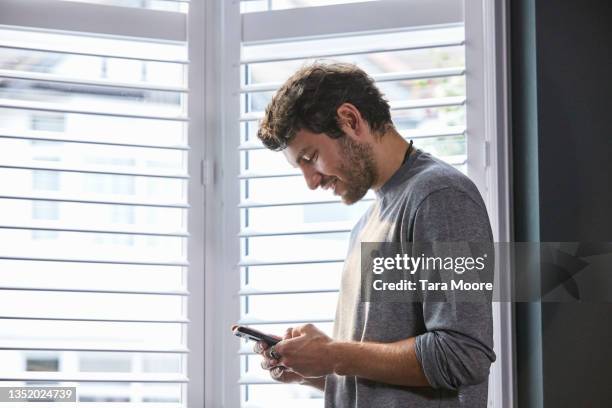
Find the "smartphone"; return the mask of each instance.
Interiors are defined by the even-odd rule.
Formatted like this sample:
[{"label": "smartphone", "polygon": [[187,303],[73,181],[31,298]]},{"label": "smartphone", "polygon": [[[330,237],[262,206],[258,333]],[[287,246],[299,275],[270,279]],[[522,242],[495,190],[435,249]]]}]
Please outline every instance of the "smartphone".
[{"label": "smartphone", "polygon": [[264,341],[268,346],[272,346],[278,343],[280,340],[276,338],[269,335],[263,333],[257,330],[244,326],[235,325],[232,327],[232,331],[236,336],[244,338],[248,340],[257,341]]}]

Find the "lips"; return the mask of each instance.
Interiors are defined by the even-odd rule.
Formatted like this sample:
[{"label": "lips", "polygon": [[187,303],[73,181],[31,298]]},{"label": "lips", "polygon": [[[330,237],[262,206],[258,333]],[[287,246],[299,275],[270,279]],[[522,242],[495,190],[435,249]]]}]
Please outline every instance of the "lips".
[{"label": "lips", "polygon": [[337,183],[337,178],[335,177],[333,177],[330,179],[322,185],[322,189],[327,190],[331,187],[334,191]]},{"label": "lips", "polygon": [[340,193],[338,190],[339,184],[339,180],[336,178],[334,178],[324,186],[326,190],[331,188],[333,192],[334,195],[340,195]]}]

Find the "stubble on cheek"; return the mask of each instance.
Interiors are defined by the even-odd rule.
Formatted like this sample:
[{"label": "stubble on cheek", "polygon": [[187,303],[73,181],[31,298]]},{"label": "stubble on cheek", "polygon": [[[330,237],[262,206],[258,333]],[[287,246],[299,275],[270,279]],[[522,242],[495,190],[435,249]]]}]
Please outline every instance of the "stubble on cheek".
[{"label": "stubble on cheek", "polygon": [[361,144],[354,141],[345,136],[339,140],[340,147],[342,158],[342,162],[339,168],[341,173],[345,175],[344,185],[346,190],[341,197],[343,202],[348,205],[353,204],[363,198],[374,182],[376,175],[376,170],[373,157],[372,148],[365,144]]}]

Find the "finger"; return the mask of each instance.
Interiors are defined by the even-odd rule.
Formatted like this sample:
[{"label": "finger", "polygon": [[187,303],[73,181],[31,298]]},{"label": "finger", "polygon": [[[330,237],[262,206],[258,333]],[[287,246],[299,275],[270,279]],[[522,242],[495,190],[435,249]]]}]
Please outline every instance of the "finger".
[{"label": "finger", "polygon": [[282,357],[279,351],[276,350],[276,347],[271,347],[270,349],[270,353],[269,353],[272,358],[277,359],[281,359]]},{"label": "finger", "polygon": [[254,352],[258,354],[263,354],[266,349],[268,348],[268,344],[262,341],[258,341],[254,346]]},{"label": "finger", "polygon": [[263,359],[260,364],[262,369],[267,370],[269,370],[275,367],[279,366],[279,362],[277,360]]},{"label": "finger", "polygon": [[282,381],[285,374],[285,370],[284,368],[279,366],[280,367],[276,367],[270,370],[270,375],[274,380],[283,382]]},{"label": "finger", "polygon": [[310,332],[316,331],[316,327],[312,324],[308,323],[300,327],[300,332],[301,334],[312,333]]},{"label": "finger", "polygon": [[317,328],[312,324],[306,324],[293,329],[293,337],[297,337],[300,336],[317,331]]},{"label": "finger", "polygon": [[272,360],[280,359],[281,355],[276,346],[274,346],[264,351],[263,354],[267,359]]},{"label": "finger", "polygon": [[263,357],[261,364],[262,368],[267,369],[269,369],[282,364],[281,363],[278,359],[276,359],[268,356],[264,354],[262,357]]},{"label": "finger", "polygon": [[287,351],[286,348],[287,344],[292,341],[291,339],[287,339],[280,342],[266,350],[265,354],[268,358],[272,359],[276,359],[280,360]]},{"label": "finger", "polygon": [[289,339],[293,337],[292,334],[293,330],[294,329],[290,327],[288,328],[287,328],[284,336],[283,339]]}]

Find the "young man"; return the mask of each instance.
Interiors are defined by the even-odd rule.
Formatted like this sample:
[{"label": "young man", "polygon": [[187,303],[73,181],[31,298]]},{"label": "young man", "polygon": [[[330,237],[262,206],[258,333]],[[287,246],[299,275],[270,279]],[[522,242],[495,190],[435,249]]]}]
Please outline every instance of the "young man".
[{"label": "young man", "polygon": [[307,384],[325,391],[325,407],[397,408],[441,407],[486,408],[489,368],[495,357],[492,347],[492,320],[490,303],[435,302],[425,290],[419,302],[367,302],[361,297],[360,242],[492,242],[492,234],[485,206],[474,184],[456,169],[407,143],[393,126],[388,103],[367,74],[354,65],[334,63],[326,64],[316,63],[298,70],[278,91],[267,108],[257,136],[267,148],[283,152],[289,163],[302,171],[309,189],[330,189],[348,205],[357,202],[371,189],[375,191],[376,201],[352,230],[349,253],[345,261],[332,339],[312,325],[288,329],[282,341],[271,349],[259,342],[254,350],[263,355],[262,367],[269,370],[272,377],[280,382]]}]

